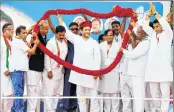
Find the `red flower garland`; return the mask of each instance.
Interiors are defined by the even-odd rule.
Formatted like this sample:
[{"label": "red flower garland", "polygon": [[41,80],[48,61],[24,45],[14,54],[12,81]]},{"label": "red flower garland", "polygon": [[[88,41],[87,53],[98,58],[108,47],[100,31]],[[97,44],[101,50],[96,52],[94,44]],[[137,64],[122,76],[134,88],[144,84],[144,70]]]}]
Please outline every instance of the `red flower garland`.
[{"label": "red flower garland", "polygon": [[[88,10],[83,8],[71,10],[66,10],[62,9],[52,10],[47,11],[43,16],[36,24],[34,30],[34,32],[38,33],[38,25],[41,20],[45,20],[47,19],[49,15],[56,15],[57,13],[62,14],[70,15],[71,14],[79,14],[83,13],[90,16],[98,18],[104,18],[106,19],[114,16],[121,17],[131,17],[131,20],[136,21],[136,17],[135,13],[134,13],[132,8],[122,8],[118,6],[116,6],[111,12],[104,14],[92,12]],[[63,60],[57,56],[55,55],[44,46],[40,43],[38,47],[46,54],[50,57],[56,61],[60,64],[67,68],[68,68],[77,72],[80,73],[84,74],[97,76],[105,74],[113,70],[117,65],[121,59],[123,54],[122,52],[119,52],[117,56],[111,65],[104,69],[98,70],[89,70],[78,67],[71,64]],[[124,39],[122,45],[123,48],[125,48],[127,44],[128,40],[129,37],[127,31],[125,35],[124,34]],[[133,27],[129,25],[128,29],[132,31]]]}]

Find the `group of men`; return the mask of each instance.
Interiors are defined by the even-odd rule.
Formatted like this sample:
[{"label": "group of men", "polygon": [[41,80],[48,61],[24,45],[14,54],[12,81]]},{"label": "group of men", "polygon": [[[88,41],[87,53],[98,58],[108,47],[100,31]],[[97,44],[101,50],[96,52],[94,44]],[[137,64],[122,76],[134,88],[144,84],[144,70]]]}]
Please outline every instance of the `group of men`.
[{"label": "group of men", "polygon": [[[69,26],[69,30],[66,26],[60,14],[57,14],[59,25],[55,28],[51,21],[50,17],[48,17],[48,23],[45,21],[41,21],[38,26],[39,30],[36,40],[32,39],[37,36],[34,32],[29,42],[25,40],[32,30],[32,28],[27,31],[26,26],[20,26],[16,28],[16,36],[13,38],[14,29],[12,24],[8,23],[4,24],[2,29],[3,33],[1,40],[1,85],[2,89],[1,96],[7,96],[22,97],[24,93],[24,82],[27,86],[27,96],[32,97],[40,97],[40,81],[43,87],[42,95],[46,97],[58,97],[56,98],[45,98],[44,100],[45,112],[56,112],[57,105],[60,97],[63,96],[77,96],[79,99],[63,99],[63,106],[65,110],[74,109],[78,107],[81,112],[132,112],[155,112],[157,111],[168,112],[168,109],[170,100],[157,100],[147,101],[143,98],[148,97],[146,88],[149,88],[150,97],[153,98],[170,99],[170,87],[173,80],[173,76],[171,52],[171,46],[173,38],[173,33],[171,28],[167,21],[157,13],[152,3],[150,3],[149,13],[142,24],[143,25],[137,25],[133,22],[129,23],[134,27],[133,31],[127,31],[129,35],[129,42],[125,49],[121,47],[121,44],[125,33],[124,31],[126,22],[126,18],[123,18],[123,22],[115,21],[111,23],[112,29],[105,30],[104,35],[104,40],[99,45],[90,35],[92,24],[85,16],[85,22],[83,22],[79,25],[73,21]],[[91,75],[87,75],[76,72],[69,69],[65,68],[47,55],[37,46],[40,42],[55,55],[68,62],[83,69],[94,70],[99,70],[108,67],[113,62],[116,57],[118,52],[123,52],[123,57],[117,66],[109,73],[95,77]],[[14,99],[12,107],[10,107],[12,100],[6,99],[2,102],[3,112],[24,112],[24,103],[23,99]],[[27,101],[27,112],[36,112],[38,99],[33,99],[29,98]],[[46,36],[48,32],[49,28],[50,27],[55,36],[48,41]],[[153,22],[153,27],[149,27],[149,20],[153,14],[157,18]],[[101,95],[103,99],[94,98]],[[26,73],[26,81],[23,79]],[[82,98],[84,97],[95,97],[93,98]],[[128,98],[135,98],[132,100]]]}]

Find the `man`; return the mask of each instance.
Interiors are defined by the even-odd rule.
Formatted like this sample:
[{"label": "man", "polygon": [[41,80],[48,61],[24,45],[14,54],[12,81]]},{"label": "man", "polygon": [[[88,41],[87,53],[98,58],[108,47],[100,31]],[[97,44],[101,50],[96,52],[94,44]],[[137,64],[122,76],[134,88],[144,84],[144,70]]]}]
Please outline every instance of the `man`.
[{"label": "man", "polygon": [[[34,41],[34,45],[31,49],[25,44],[24,39],[25,39],[27,35],[27,31],[25,26],[18,26],[16,30],[16,36],[12,42],[11,45],[11,54],[9,58],[9,69],[12,82],[14,90],[14,96],[17,97],[22,97],[24,92],[24,73],[28,71],[29,67],[28,66],[28,54],[31,55],[33,55],[34,54],[38,44],[39,44],[39,40],[38,39]],[[11,107],[12,112],[23,112],[24,110],[24,103],[23,99],[14,99],[12,109]]]},{"label": "man", "polygon": [[172,14],[171,12],[167,14],[166,21],[168,22],[172,29],[173,29],[173,12]]},{"label": "man", "polygon": [[[63,66],[58,63],[53,59],[52,60],[49,56],[45,55],[45,72],[43,76],[43,80],[44,90],[43,92],[44,96],[51,97],[56,97],[63,96],[64,78],[64,70]],[[46,46],[47,50],[48,49],[56,55],[62,59],[65,60],[67,53],[68,48],[67,46],[67,42],[65,39],[64,40],[66,31],[65,28],[62,26],[57,26],[55,31],[56,31],[55,37],[51,38],[48,42]],[[57,107],[58,102],[58,98],[56,99],[45,99],[46,107],[46,112],[55,112]]]},{"label": "man", "polygon": [[[100,81],[99,80],[99,84],[98,91],[102,93],[103,97],[118,97],[120,96],[119,91],[119,66],[118,66],[115,68],[110,72],[104,75]],[[110,29],[109,29],[105,31],[104,34],[106,37],[106,41],[105,41],[102,43],[100,45],[102,63],[101,65],[103,69],[108,67],[114,60],[118,52],[120,47],[118,43],[114,40],[114,32]],[[103,99],[104,107],[104,112],[118,112],[119,110],[119,99]]]},{"label": "man", "polygon": [[[76,85],[72,83],[69,82],[69,78],[71,71],[70,69],[66,68],[65,67],[65,71],[64,86],[64,96],[76,96]],[[77,108],[77,100],[75,99],[64,99],[63,102],[64,104],[63,105],[65,110],[75,110],[73,109]],[[66,61],[72,64],[73,64],[74,52],[74,46],[70,41],[66,41],[68,42],[68,52],[67,56],[65,60]],[[73,22],[69,25],[69,27],[70,31],[75,34],[78,35],[79,32],[77,31],[79,30],[78,27],[79,27],[77,23]]]},{"label": "man", "polygon": [[124,33],[126,21],[126,17],[124,17],[122,22],[120,25],[120,22],[116,20],[117,21],[113,21],[111,24],[113,32],[114,30],[115,40],[117,43],[118,41],[121,46],[123,35],[124,37]]},{"label": "man", "polygon": [[[44,67],[44,53],[38,48],[37,47],[35,54],[31,56],[30,55],[29,64],[29,70],[27,74],[27,87],[28,85],[27,90],[28,88],[27,93],[28,91],[27,95],[30,97],[38,97],[40,94],[40,87],[39,83],[40,83],[42,79],[42,75]],[[38,28],[39,26],[39,31],[37,35],[38,37],[38,38],[43,45],[46,46],[46,36],[48,32],[49,28],[49,26],[47,22],[43,20],[43,21],[40,22]],[[37,104],[38,101],[41,102],[37,99],[28,99],[27,102],[27,112],[35,112],[35,111]],[[33,44],[32,45],[33,47]]]},{"label": "man", "polygon": [[100,34],[98,40],[99,43],[101,43],[105,41],[105,35],[104,34]]},{"label": "man", "polygon": [[[8,57],[10,56],[11,48],[11,41],[13,36],[14,30],[13,25],[10,23],[5,23],[2,28],[2,31],[3,33],[1,37],[1,42],[0,46],[1,50],[0,49],[1,65],[1,74],[0,72],[1,76],[1,95],[2,97],[13,96],[13,91],[12,84],[10,76],[9,68],[9,64]],[[8,99],[6,100],[2,100],[2,112],[6,112],[10,111],[12,104],[12,100]]]},{"label": "man", "polygon": [[[128,75],[130,76],[127,84],[129,85],[129,92],[126,97],[125,95],[125,93],[123,97],[130,98],[128,97],[133,96],[133,98],[144,98],[145,96],[145,83],[144,81],[145,69],[148,56],[148,52],[150,43],[148,39],[146,37],[147,34],[144,32],[141,26],[140,25],[137,29],[137,34],[136,39],[140,40],[139,41],[138,45],[131,51],[125,50],[127,49],[120,48],[120,52],[121,50],[123,52],[125,57],[129,59],[128,65],[127,74]],[[144,100],[140,99],[137,99],[133,100],[133,108],[134,108],[133,112],[144,112]],[[138,71],[137,69],[138,67]],[[132,95],[129,95],[130,94]],[[123,104],[124,106],[124,103]]]},{"label": "man", "polygon": [[[75,53],[74,56],[73,65],[86,69],[94,70],[98,70],[100,69],[100,65],[101,59],[99,46],[97,42],[90,37],[90,31],[92,26],[90,21],[84,21],[80,26],[80,27],[82,31],[82,36],[76,35],[71,32],[68,29],[66,33],[66,38],[71,42],[74,44],[74,49]],[[97,83],[93,76],[81,74],[74,71],[71,71],[69,82],[70,82],[77,85],[77,95],[78,97],[87,96],[96,96],[97,94],[96,87]],[[88,107],[87,106],[87,100],[83,98],[78,99],[78,100],[80,112],[87,112]],[[91,99],[90,112],[98,112],[99,110],[98,104],[98,100],[96,99]],[[60,15],[57,15],[58,19],[60,25],[63,25],[63,21]]]},{"label": "man", "polygon": [[[170,85],[173,80],[173,73],[171,63],[171,45],[173,37],[173,33],[170,26],[167,21],[156,12],[155,8],[151,2],[150,4],[150,8],[149,13],[146,18],[143,24],[143,28],[149,36],[151,36],[150,40],[151,42],[149,53],[149,55],[146,67],[145,76],[145,81],[148,82],[149,82],[152,98],[158,98],[161,96],[162,99],[169,99],[170,97]],[[164,112],[168,112],[169,102],[171,101],[167,100],[169,101],[162,100],[161,103],[161,105],[159,105],[160,101],[153,101],[152,112],[155,112],[156,110]],[[155,15],[155,16],[157,20],[154,20],[153,22],[153,26],[154,30],[150,27],[149,26],[149,21],[151,17],[152,14]],[[160,88],[161,93],[160,95],[159,90]]]},{"label": "man", "polygon": [[[63,95],[66,96],[76,96],[76,85],[69,82],[69,78],[71,70],[67,68],[65,68],[65,72],[64,76],[65,74],[64,81],[64,90]],[[64,110],[75,110],[77,107],[77,100],[75,99],[63,99],[63,106]],[[65,61],[66,61],[72,64],[73,63],[74,53],[74,46],[68,39],[67,41],[68,47],[68,51]],[[79,35],[79,27],[77,23],[73,22],[71,24],[70,22],[69,29],[72,33],[73,33],[77,35],[78,33]],[[48,22],[51,29],[54,34],[55,34],[55,28],[51,21],[50,17],[48,17]]]},{"label": "man", "polygon": [[96,18],[93,18],[91,19],[92,23],[92,30],[91,28],[92,32],[92,33],[97,34],[99,34],[101,32],[102,28],[101,29],[102,25],[101,21],[102,22],[101,20]]},{"label": "man", "polygon": [[111,27],[112,22],[117,20],[117,21],[119,20],[115,17],[113,17],[106,19],[106,20],[104,24],[104,28],[105,30],[110,29],[112,29],[112,25]]},{"label": "man", "polygon": [[[120,22],[116,20],[111,23],[112,30],[114,31],[114,37],[115,35],[114,39],[120,46],[121,47],[123,36],[124,38],[124,33],[126,21],[126,18],[124,17],[122,22],[120,26]],[[120,69],[119,71],[121,74],[123,65],[124,58],[123,56],[121,60],[119,63]]]},{"label": "man", "polygon": [[[132,88],[131,83],[131,76],[127,74],[128,68],[129,58],[125,57],[125,55],[123,55],[122,62],[123,60],[122,68],[120,68],[120,85],[121,97],[124,98],[131,98],[131,92],[133,92],[129,89]],[[132,49],[136,47],[135,43],[136,37],[134,31],[130,32],[131,31],[128,31],[129,35],[129,38],[128,45],[125,47],[129,50],[127,51],[132,51]],[[123,112],[131,112],[133,111],[132,107],[132,103],[130,102],[133,102],[129,99],[122,99],[123,108],[122,109]]]}]

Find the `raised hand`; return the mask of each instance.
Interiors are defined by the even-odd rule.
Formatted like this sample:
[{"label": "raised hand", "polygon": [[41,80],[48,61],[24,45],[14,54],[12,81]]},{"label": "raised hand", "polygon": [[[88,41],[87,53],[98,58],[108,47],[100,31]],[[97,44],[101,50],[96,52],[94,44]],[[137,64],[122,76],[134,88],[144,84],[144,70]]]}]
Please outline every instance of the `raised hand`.
[{"label": "raised hand", "polygon": [[154,5],[152,8],[152,14],[155,14],[156,13],[156,9]]},{"label": "raised hand", "polygon": [[129,30],[127,30],[127,31],[130,37],[131,34],[131,31]]},{"label": "raised hand", "polygon": [[62,20],[62,18],[60,14],[58,12],[58,10],[56,16],[57,18]]},{"label": "raised hand", "polygon": [[63,25],[63,20],[61,15],[57,13],[56,17],[57,17],[60,25]]},{"label": "raised hand", "polygon": [[56,18],[62,19],[61,15],[59,14],[55,15],[58,17]]},{"label": "raised hand", "polygon": [[136,27],[136,23],[132,20],[131,20],[130,24],[132,27]]},{"label": "raised hand", "polygon": [[153,5],[151,1],[150,0],[150,4],[149,2],[150,6],[149,12],[151,15],[154,14],[156,11],[155,6]]},{"label": "raised hand", "polygon": [[33,42],[38,45],[40,42],[40,41],[41,40],[37,39]]}]

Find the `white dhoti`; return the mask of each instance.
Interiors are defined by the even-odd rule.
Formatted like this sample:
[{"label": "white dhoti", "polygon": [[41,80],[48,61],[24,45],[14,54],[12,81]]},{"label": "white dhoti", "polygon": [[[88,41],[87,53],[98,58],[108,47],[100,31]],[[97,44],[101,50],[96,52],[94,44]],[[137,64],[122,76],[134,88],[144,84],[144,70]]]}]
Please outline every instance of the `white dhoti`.
[{"label": "white dhoti", "polygon": [[[150,91],[150,89],[149,82],[145,82],[145,98],[151,98],[152,97]],[[147,112],[151,112],[152,102],[151,100],[145,100],[145,111]]]},{"label": "white dhoti", "polygon": [[[145,88],[144,77],[137,76],[123,75],[124,74],[120,75],[121,91],[123,106],[123,112],[132,112],[133,109],[133,112],[144,112],[144,99],[140,99],[145,97]],[[136,99],[133,100],[133,108],[132,110],[131,100],[127,99],[123,99],[126,98],[131,98],[131,96]]]},{"label": "white dhoti", "polygon": [[[99,84],[98,91],[101,92],[103,97],[120,97],[119,82],[119,72],[116,71],[118,70],[114,70],[110,72],[109,73],[104,75],[102,79],[102,80],[99,81]],[[114,98],[112,99],[103,99],[104,111],[107,112],[118,112],[119,110],[120,105],[119,104],[120,100],[118,99],[114,99]]]},{"label": "white dhoti", "polygon": [[120,100],[118,99],[112,98],[113,97],[120,97],[120,94],[118,93],[103,93],[103,97],[111,97],[111,98],[107,99],[103,99],[104,107],[103,108],[104,112],[119,112],[120,104]]},{"label": "white dhoti", "polygon": [[[104,104],[103,100],[105,100],[103,98],[101,99],[102,98],[98,99],[100,110],[100,112],[103,112],[104,105],[102,104]],[[100,92],[98,92],[98,97],[103,97],[103,94]]]},{"label": "white dhoti", "polygon": [[[44,73],[40,72],[29,70],[27,73],[27,93],[28,97],[40,97],[41,95],[40,93],[41,89],[40,84],[42,81],[42,74]],[[35,112],[36,108],[40,106],[40,99],[27,99],[27,112]]]},{"label": "white dhoti", "polygon": [[[152,98],[159,98],[161,97],[163,99],[170,99],[170,84],[172,83],[168,82],[163,82],[157,83],[153,82],[149,82],[151,92]],[[160,101],[153,101],[152,112],[155,112],[157,110],[161,110],[163,112],[168,112],[169,106],[169,102],[171,101],[167,100],[164,100]],[[159,89],[160,87],[160,91]]]},{"label": "white dhoti", "polygon": [[144,99],[140,99],[145,97],[145,86],[144,77],[138,76],[132,76],[132,84],[133,98],[139,98],[134,100],[133,101],[133,109],[134,111],[132,112],[144,112]]},{"label": "white dhoti", "polygon": [[[52,79],[49,79],[47,75],[48,75],[48,72],[45,70],[43,74],[43,95],[47,97],[58,97],[63,95],[64,79],[64,74],[62,73],[62,69],[60,68],[54,68],[56,69],[52,69],[52,73],[53,75]],[[44,100],[46,112],[55,112],[57,107],[58,101],[60,99],[56,98],[49,98],[51,99],[46,99]]]},{"label": "white dhoti", "polygon": [[132,83],[131,76],[130,75],[120,74],[120,84],[121,88],[120,86],[121,92],[121,96],[123,99],[122,99],[123,107],[123,112],[132,112],[133,111],[132,104],[132,100],[128,99],[124,99],[125,98],[131,98],[133,93],[132,90]]},{"label": "white dhoti", "polygon": [[[88,112],[89,108],[90,105],[90,112],[100,112],[99,104],[99,100],[95,98],[88,99],[88,100],[84,98],[79,98],[78,101],[80,112]],[[96,89],[93,89],[84,87],[77,85],[77,92],[76,90],[77,94],[77,97],[82,97],[86,96],[86,97],[90,96],[89,97],[93,96],[93,97],[97,96],[97,92]],[[89,102],[90,99],[90,104]]]}]

